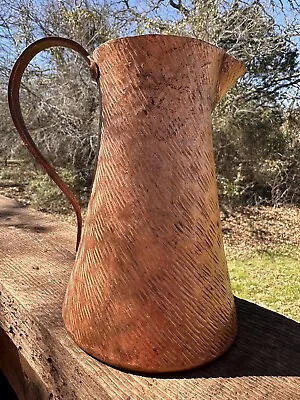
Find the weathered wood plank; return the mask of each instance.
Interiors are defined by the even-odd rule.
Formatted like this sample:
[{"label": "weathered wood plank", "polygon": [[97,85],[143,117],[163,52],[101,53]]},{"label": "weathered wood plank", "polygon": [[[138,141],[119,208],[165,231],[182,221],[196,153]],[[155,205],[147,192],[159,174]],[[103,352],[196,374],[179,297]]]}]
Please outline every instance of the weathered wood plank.
[{"label": "weathered wood plank", "polygon": [[[236,300],[239,320],[239,334],[234,346],[220,359],[204,367],[182,374],[165,375],[164,377],[149,377],[123,372],[100,363],[80,350],[67,335],[62,323],[61,312],[64,293],[74,258],[75,228],[54,218],[21,206],[12,200],[0,196],[0,327],[3,331],[0,337],[0,365],[21,399],[117,399],[168,399],[172,400],[179,399],[226,399],[287,399],[296,400],[300,398],[300,324],[256,305],[239,299]],[[19,379],[12,378],[4,349],[13,355],[12,367],[17,371]]]}]

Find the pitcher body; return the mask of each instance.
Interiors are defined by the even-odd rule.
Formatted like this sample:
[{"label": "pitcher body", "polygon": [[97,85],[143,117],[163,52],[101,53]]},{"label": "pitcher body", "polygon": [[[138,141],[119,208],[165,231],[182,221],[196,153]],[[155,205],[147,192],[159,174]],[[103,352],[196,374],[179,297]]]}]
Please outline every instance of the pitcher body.
[{"label": "pitcher body", "polygon": [[224,351],[232,341],[236,332],[236,317],[222,242],[213,155],[211,117],[212,108],[219,91],[219,78],[224,55],[218,49],[196,40],[163,36],[150,36],[120,39],[103,45],[94,53],[93,58],[99,67],[102,96],[102,132],[98,165],[82,238],[64,304],[64,321],[73,338],[88,352],[110,364],[130,369],[150,372],[180,370],[206,363]]}]

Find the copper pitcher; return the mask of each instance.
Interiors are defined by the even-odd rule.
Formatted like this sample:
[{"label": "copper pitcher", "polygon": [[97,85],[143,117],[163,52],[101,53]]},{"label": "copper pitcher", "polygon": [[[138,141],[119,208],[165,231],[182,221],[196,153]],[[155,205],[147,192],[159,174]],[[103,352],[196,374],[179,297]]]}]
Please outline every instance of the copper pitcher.
[{"label": "copper pitcher", "polygon": [[[63,305],[63,319],[67,330],[76,343],[88,353],[108,364],[126,369],[153,373],[186,370],[206,363],[221,355],[233,342],[237,328],[234,301],[230,285],[222,240],[213,154],[211,113],[215,104],[245,71],[242,63],[215,46],[193,38],[161,35],[145,35],[115,39],[103,44],[95,50],[92,57],[77,43],[67,39],[53,37],[39,40],[27,48],[16,62],[9,82],[9,101],[12,117],[19,133],[28,149],[66,195],[76,211],[78,223],[77,253]],[[82,233],[80,208],[74,196],[37,149],[26,128],[20,111],[19,90],[22,73],[32,58],[40,51],[51,46],[64,46],[79,52],[91,67],[93,77],[98,83],[102,98],[102,121],[101,144],[92,192]]]}]

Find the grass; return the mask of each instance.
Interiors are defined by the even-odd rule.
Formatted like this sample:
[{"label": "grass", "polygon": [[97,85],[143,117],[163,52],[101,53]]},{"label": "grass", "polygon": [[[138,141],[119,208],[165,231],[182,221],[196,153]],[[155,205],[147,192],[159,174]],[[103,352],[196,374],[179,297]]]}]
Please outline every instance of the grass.
[{"label": "grass", "polygon": [[244,259],[240,258],[229,259],[228,263],[233,291],[236,296],[253,302],[267,308],[300,322],[300,250],[296,247],[282,248],[270,250],[257,250],[256,255]]}]

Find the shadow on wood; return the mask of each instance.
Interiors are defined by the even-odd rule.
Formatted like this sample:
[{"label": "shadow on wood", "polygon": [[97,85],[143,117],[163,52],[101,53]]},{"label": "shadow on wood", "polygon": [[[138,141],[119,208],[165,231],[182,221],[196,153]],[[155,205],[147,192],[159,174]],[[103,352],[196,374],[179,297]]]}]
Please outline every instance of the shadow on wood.
[{"label": "shadow on wood", "polygon": [[[0,386],[0,393],[1,395],[5,394],[5,397],[0,397],[7,400],[45,399],[45,392],[43,384],[24,358],[20,352],[21,349],[16,347],[13,342],[0,326],[0,369],[7,380],[1,379],[1,371],[0,373],[0,383],[3,387]],[[7,383],[7,382],[14,388],[14,392]]]},{"label": "shadow on wood", "polygon": [[18,399],[15,393],[9,384],[5,377],[0,370],[0,392],[2,396],[4,396],[5,400],[18,400]]},{"label": "shadow on wood", "polygon": [[0,327],[0,369],[3,373],[10,384],[14,389],[17,394],[19,399],[23,400],[25,395],[24,391],[25,383],[25,379],[22,366],[21,367],[20,356],[17,348],[14,344],[6,334],[4,330]]},{"label": "shadow on wood", "polygon": [[193,378],[224,377],[263,376],[300,376],[300,324],[279,314],[244,300],[236,298],[236,303],[239,325],[238,335],[232,347],[221,357],[215,361],[201,368],[193,370],[187,373],[169,374],[164,376],[164,378]]},{"label": "shadow on wood", "polygon": [[26,213],[27,206],[20,203],[15,202],[11,202],[10,204],[0,211],[0,216],[1,226],[3,226],[20,229],[28,230],[39,233],[41,232],[45,232],[49,229],[47,227],[43,226],[39,223],[38,214],[36,219],[31,214],[29,219]]}]

